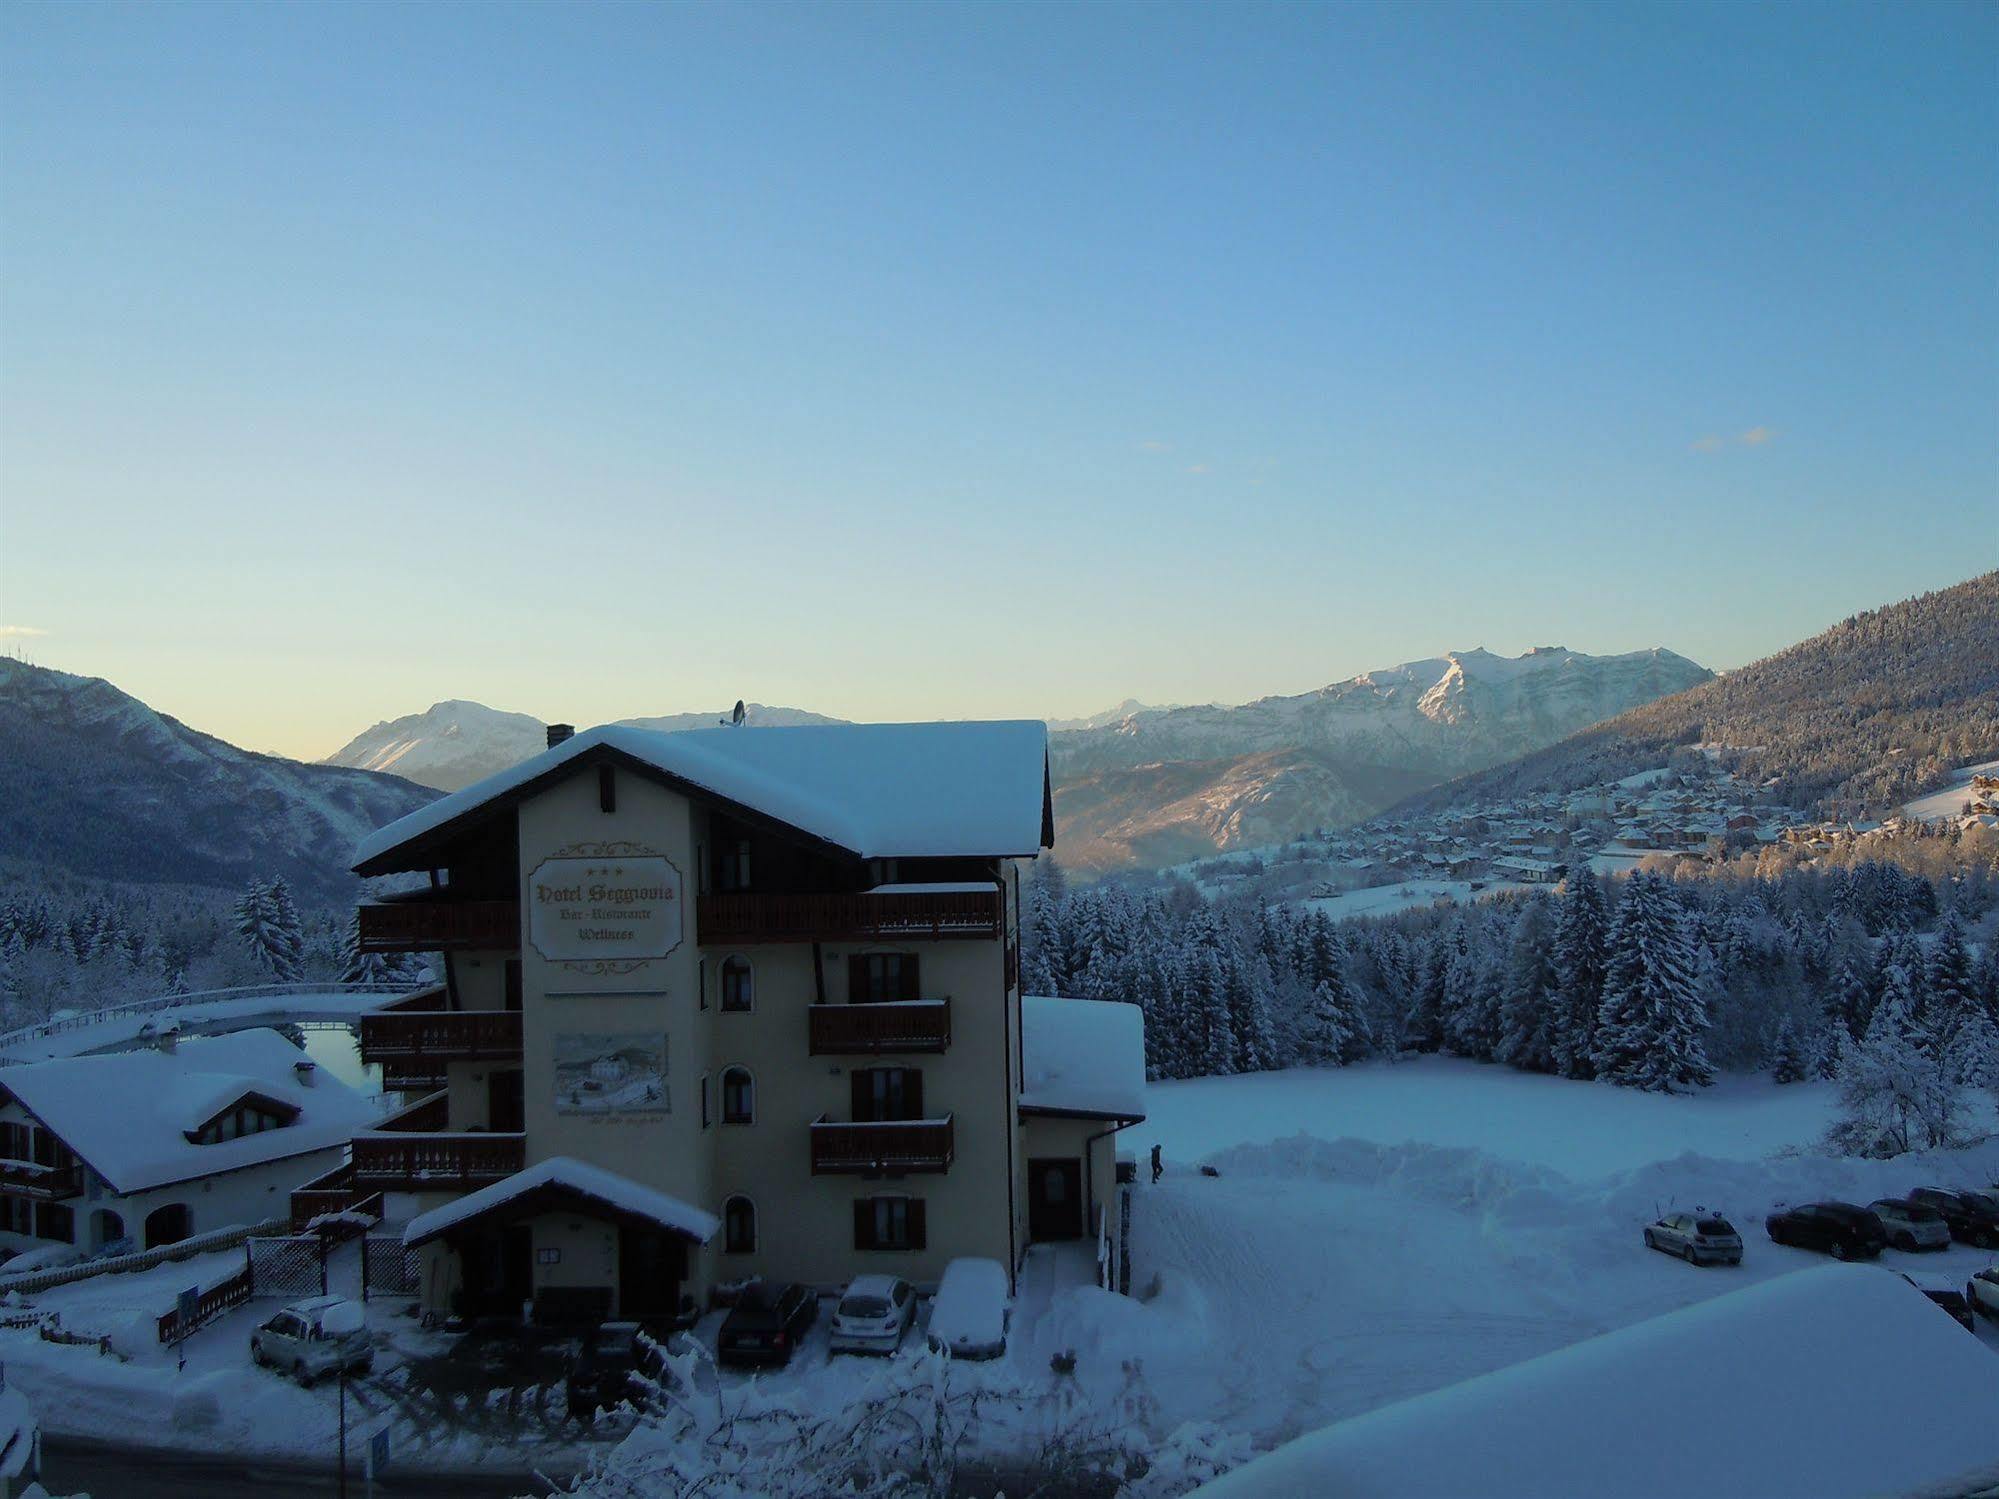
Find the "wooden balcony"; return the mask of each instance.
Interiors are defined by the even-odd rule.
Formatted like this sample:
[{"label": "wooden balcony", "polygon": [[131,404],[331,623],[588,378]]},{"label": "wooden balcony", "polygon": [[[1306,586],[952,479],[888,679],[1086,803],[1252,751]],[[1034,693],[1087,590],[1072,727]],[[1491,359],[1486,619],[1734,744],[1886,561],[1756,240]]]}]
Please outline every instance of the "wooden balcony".
[{"label": "wooden balcony", "polygon": [[951,1040],[951,1012],[949,999],[877,1003],[812,1005],[808,1009],[810,1032],[810,1055],[830,1055],[939,1052],[947,1051]]},{"label": "wooden balcony", "polygon": [[491,1010],[419,1010],[397,1009],[361,1016],[359,1028],[359,1046],[362,1062],[378,1063],[409,1076],[441,1076],[446,1063],[469,1061],[519,1061],[522,1057],[522,1017],[519,1011]]},{"label": "wooden balcony", "polygon": [[940,1173],[948,1170],[955,1156],[954,1116],[947,1115],[940,1119],[886,1122],[842,1122],[823,1117],[811,1125],[811,1169],[814,1174],[900,1175],[907,1173]]},{"label": "wooden balcony", "polygon": [[381,1088],[384,1093],[427,1093],[446,1086],[448,1078],[443,1065],[404,1059],[395,1059],[382,1062]]},{"label": "wooden balcony", "polygon": [[1003,929],[1000,891],[996,888],[975,890],[866,892],[837,894],[775,894],[735,893],[702,895],[698,903],[698,941],[707,946],[818,941],[862,941],[916,939],[996,939]]},{"label": "wooden balcony", "polygon": [[66,1164],[52,1166],[17,1160],[0,1160],[0,1190],[14,1196],[46,1200],[58,1200],[78,1196],[84,1189],[84,1174],[81,1164],[73,1161]]},{"label": "wooden balcony", "polygon": [[525,1134],[478,1132],[425,1134],[399,1130],[356,1136],[351,1147],[354,1186],[361,1191],[471,1191],[497,1182],[525,1168]]},{"label": "wooden balcony", "polygon": [[520,943],[520,908],[516,901],[480,900],[409,899],[363,905],[358,908],[360,951],[378,953],[427,952],[462,950],[518,951]]}]

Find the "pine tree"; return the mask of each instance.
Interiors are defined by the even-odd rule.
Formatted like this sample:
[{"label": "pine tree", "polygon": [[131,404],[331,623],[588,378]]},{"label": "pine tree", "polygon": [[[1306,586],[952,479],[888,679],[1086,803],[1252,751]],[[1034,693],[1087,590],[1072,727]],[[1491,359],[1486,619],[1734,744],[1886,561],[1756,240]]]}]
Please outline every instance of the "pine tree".
[{"label": "pine tree", "polygon": [[1807,1074],[1806,1061],[1790,1020],[1787,1018],[1781,1022],[1772,1046],[1771,1059],[1772,1079],[1781,1086],[1803,1081]]},{"label": "pine tree", "polygon": [[1498,1040],[1494,1048],[1495,1059],[1529,1070],[1546,1072],[1555,1070],[1555,1013],[1557,978],[1554,960],[1554,919],[1547,901],[1537,897],[1525,902],[1513,927],[1502,977]]},{"label": "pine tree", "polygon": [[1707,1019],[1697,987],[1694,960],[1682,930],[1680,914],[1662,880],[1643,873],[1629,876],[1611,933],[1593,1061],[1599,1076],[1622,1085],[1667,1092],[1711,1084],[1714,1074],[1704,1048]]},{"label": "pine tree", "polygon": [[1571,875],[1562,892],[1553,953],[1554,985],[1551,1039],[1555,1066],[1565,1077],[1580,1078],[1594,1077],[1595,1025],[1601,1004],[1609,920],[1604,893],[1593,875],[1585,871]]},{"label": "pine tree", "polygon": [[1836,1148],[1855,1154],[1880,1158],[1957,1143],[1963,1108],[1963,1090],[1919,1043],[1920,1023],[1909,1014],[1905,999],[1898,992],[1882,1000],[1861,1040],[1842,1046],[1839,1074],[1840,1118],[1828,1136]]},{"label": "pine tree", "polygon": [[1452,954],[1440,935],[1434,935],[1422,947],[1414,983],[1414,997],[1404,1024],[1403,1045],[1408,1049],[1421,1053],[1433,1053],[1443,1048],[1446,974]]}]

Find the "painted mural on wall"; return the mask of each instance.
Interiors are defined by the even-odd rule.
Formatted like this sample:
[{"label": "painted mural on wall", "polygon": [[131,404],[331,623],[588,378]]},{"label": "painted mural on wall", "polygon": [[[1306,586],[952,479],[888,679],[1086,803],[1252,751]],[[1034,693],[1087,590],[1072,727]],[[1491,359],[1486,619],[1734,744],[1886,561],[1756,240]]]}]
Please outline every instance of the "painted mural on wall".
[{"label": "painted mural on wall", "polygon": [[655,1032],[618,1033],[580,1032],[558,1034],[553,1038],[555,1107],[557,1114],[606,1116],[667,1114],[671,1111],[667,1074],[667,1045],[665,1035]]},{"label": "painted mural on wall", "polygon": [[541,861],[528,873],[529,938],[536,952],[544,959],[574,970],[599,973],[624,973],[672,953],[684,938],[684,893],[680,871],[669,859],[634,842],[574,844]]}]

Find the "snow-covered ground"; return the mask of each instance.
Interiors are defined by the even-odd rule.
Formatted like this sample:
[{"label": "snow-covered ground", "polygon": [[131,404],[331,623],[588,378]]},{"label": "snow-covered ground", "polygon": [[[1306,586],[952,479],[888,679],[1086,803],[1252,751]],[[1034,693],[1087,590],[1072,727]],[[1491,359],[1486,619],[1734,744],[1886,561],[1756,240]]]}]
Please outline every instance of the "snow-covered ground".
[{"label": "snow-covered ground", "polygon": [[1412,909],[1427,908],[1443,901],[1462,903],[1528,888],[1514,883],[1480,881],[1476,890],[1471,880],[1413,878],[1394,884],[1354,889],[1335,896],[1315,897],[1299,902],[1300,907],[1323,913],[1336,921],[1362,917],[1383,917]]},{"label": "snow-covered ground", "polygon": [[1944,820],[1956,817],[1964,812],[1970,800],[1970,783],[1973,775],[1999,775],[1999,759],[1961,768],[1955,773],[1952,784],[1944,789],[1906,803],[1901,810],[1904,817],[1921,820]]}]

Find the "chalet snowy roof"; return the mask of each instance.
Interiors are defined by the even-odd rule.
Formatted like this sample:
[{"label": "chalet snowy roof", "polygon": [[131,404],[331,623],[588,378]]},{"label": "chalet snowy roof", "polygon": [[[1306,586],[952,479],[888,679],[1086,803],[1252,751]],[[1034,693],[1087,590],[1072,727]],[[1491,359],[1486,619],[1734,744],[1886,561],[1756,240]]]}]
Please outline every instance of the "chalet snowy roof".
[{"label": "chalet snowy roof", "polygon": [[421,1214],[409,1222],[404,1231],[404,1245],[418,1246],[474,1219],[520,1205],[525,1197],[539,1196],[586,1208],[594,1207],[616,1216],[638,1219],[706,1244],[720,1226],[715,1215],[610,1171],[570,1157],[550,1157],[503,1180]]},{"label": "chalet snowy roof", "polygon": [[1026,996],[1022,1000],[1024,1072],[1020,1105],[1021,1111],[1109,1119],[1143,1120],[1146,1108],[1143,1014],[1137,1005],[1118,1002]]},{"label": "chalet snowy roof", "polygon": [[452,793],[374,832],[356,846],[355,868],[368,874],[394,867],[393,855],[494,803],[520,799],[572,763],[609,754],[772,818],[863,858],[894,858],[1035,855],[1047,842],[1047,731],[1040,721],[1008,721],[827,725],[658,732],[611,724],[589,729],[525,762]]},{"label": "chalet snowy roof", "polygon": [[[144,1050],[68,1058],[0,1067],[0,1088],[15,1098],[121,1195],[343,1145],[379,1118],[376,1104],[317,1068],[311,1086],[301,1082],[296,1068],[306,1055],[274,1030],[262,1029],[180,1042],[175,1051]],[[249,1094],[298,1111],[290,1124],[212,1144],[192,1144],[185,1135]]]}]

